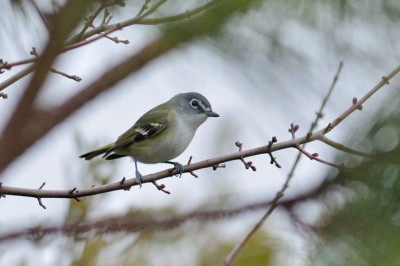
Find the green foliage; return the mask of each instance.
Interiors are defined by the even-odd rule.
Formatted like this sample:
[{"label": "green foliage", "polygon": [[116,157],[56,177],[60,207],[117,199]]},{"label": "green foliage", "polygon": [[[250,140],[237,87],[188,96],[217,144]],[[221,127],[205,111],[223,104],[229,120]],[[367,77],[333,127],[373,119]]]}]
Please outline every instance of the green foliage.
[{"label": "green foliage", "polygon": [[[321,242],[317,247],[315,265],[340,265],[344,262],[348,265],[400,265],[400,259],[400,162],[400,144],[399,140],[400,124],[400,117],[396,109],[391,117],[378,122],[373,126],[369,134],[362,142],[363,144],[373,142],[375,147],[374,151],[375,155],[372,159],[365,158],[352,172],[338,174],[335,183],[341,183],[340,188],[334,189],[346,203],[342,207],[330,208],[328,222],[324,227],[320,228],[319,235]],[[391,131],[384,130],[389,125],[397,134],[386,134],[383,138],[379,138],[379,134],[384,134]],[[382,148],[387,149],[382,152]]]},{"label": "green foliage", "polygon": [[[274,251],[275,245],[269,242],[270,236],[261,230],[254,235],[244,247],[233,262],[232,266],[263,265],[272,265],[271,260]],[[227,255],[232,250],[234,243],[225,242],[218,245],[215,249],[211,250],[204,250],[204,254],[208,255],[203,256],[199,266],[201,265],[205,266],[210,265],[220,265],[222,261]]]}]

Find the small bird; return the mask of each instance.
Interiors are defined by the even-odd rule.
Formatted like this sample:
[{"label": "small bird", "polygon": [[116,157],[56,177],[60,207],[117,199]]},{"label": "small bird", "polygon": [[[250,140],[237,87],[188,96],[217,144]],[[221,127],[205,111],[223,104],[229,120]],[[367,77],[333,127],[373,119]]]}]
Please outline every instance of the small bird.
[{"label": "small bird", "polygon": [[117,138],[115,142],[101,147],[80,156],[86,160],[90,160],[99,155],[104,154],[102,158],[107,160],[111,160],[129,156],[134,159],[135,167],[135,173],[138,184],[141,186],[143,181],[141,173],[138,171],[137,162],[148,164],[163,163],[173,164],[177,169],[180,178],[184,170],[180,163],[170,161],[184,152],[192,140],[198,127],[205,122],[208,117],[220,117],[217,113],[213,112],[211,105],[207,99],[201,94],[194,92],[177,94],[168,101],[155,107],[140,117],[138,121],[129,129]]}]

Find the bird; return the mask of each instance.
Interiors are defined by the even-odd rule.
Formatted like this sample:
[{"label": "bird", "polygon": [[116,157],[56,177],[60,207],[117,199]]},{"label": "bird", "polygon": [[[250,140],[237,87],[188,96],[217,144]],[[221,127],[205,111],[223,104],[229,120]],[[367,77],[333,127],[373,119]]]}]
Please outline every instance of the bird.
[{"label": "bird", "polygon": [[142,175],[138,170],[137,161],[146,164],[166,163],[173,164],[177,169],[180,178],[184,170],[183,165],[177,162],[170,161],[183,153],[191,142],[198,128],[210,117],[219,117],[219,113],[213,112],[210,102],[202,94],[194,92],[175,94],[170,100],[155,107],[140,117],[135,124],[124,133],[118,137],[116,141],[86,153],[78,157],[88,160],[103,154],[102,158],[106,160],[112,160],[124,157],[131,157],[135,165],[135,174],[137,182],[141,188],[143,182]]}]

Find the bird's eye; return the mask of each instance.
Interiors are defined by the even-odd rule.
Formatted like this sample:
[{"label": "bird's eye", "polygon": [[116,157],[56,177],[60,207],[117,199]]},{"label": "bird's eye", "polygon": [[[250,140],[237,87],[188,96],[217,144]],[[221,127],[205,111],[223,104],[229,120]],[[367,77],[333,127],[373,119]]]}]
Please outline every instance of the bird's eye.
[{"label": "bird's eye", "polygon": [[190,106],[197,107],[199,104],[197,100],[192,100],[190,104],[192,105]]}]

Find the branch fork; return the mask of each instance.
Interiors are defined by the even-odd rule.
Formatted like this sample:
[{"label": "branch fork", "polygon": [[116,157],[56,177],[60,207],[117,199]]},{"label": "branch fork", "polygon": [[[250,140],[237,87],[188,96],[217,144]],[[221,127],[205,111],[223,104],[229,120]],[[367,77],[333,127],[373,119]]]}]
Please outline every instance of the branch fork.
[{"label": "branch fork", "polygon": [[[246,169],[247,169],[251,168],[254,172],[255,171],[257,170],[255,166],[251,165],[253,164],[252,161],[250,161],[246,162],[243,157],[242,155],[240,158],[240,159],[244,165]],[[239,149],[239,152],[243,151],[242,150],[242,143],[238,141],[236,141],[235,144]]]},{"label": "branch fork", "polygon": [[[37,197],[38,202],[40,206],[44,209],[46,209],[46,207],[42,202],[41,198],[39,197]],[[43,186],[44,187],[46,183],[44,181],[41,186],[40,185],[39,190],[42,190]]]}]

